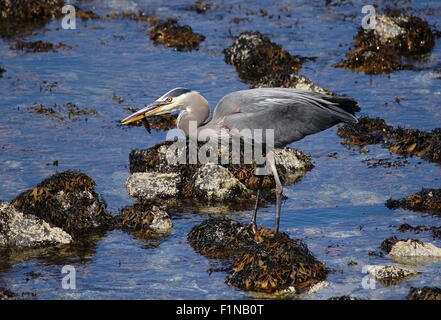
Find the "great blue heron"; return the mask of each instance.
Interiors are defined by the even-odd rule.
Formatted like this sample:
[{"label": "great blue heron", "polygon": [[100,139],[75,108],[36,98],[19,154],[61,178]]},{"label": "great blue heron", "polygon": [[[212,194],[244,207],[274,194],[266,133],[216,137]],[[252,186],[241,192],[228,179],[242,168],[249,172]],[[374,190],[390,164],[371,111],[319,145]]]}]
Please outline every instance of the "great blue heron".
[{"label": "great blue heron", "polygon": [[[293,142],[300,140],[306,136],[325,130],[341,122],[357,123],[355,115],[360,109],[356,101],[345,97],[328,95],[288,88],[258,88],[234,92],[227,95],[220,100],[214,111],[211,121],[207,122],[210,112],[209,102],[199,92],[183,88],[176,88],[168,92],[146,107],[125,118],[120,122],[127,124],[154,115],[159,115],[172,112],[176,110],[182,110],[177,119],[177,128],[181,129],[187,136],[191,135],[190,128],[191,121],[195,121],[197,132],[206,129],[225,132],[232,135],[245,129],[274,130],[274,147],[282,147]],[[273,175],[276,183],[276,215],[275,232],[279,231],[281,203],[283,190],[275,164],[274,154],[271,150],[266,156],[267,164]],[[256,227],[256,217],[260,191],[260,187],[257,193],[255,210],[251,222],[255,230]]]}]

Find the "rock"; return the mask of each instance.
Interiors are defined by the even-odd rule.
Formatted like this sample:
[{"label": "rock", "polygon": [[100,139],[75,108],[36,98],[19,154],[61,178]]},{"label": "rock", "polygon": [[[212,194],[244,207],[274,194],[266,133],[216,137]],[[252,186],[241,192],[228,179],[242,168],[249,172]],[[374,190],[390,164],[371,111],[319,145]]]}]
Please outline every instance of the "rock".
[{"label": "rock", "polygon": [[17,35],[30,34],[34,30],[42,27],[52,19],[56,17],[60,17],[62,13],[61,10],[65,2],[64,0],[34,0],[30,1],[14,0],[2,0],[0,3],[0,36],[5,37],[13,37]]},{"label": "rock", "polygon": [[254,83],[252,87],[282,87],[291,88],[308,91],[331,95],[335,95],[334,93],[328,90],[322,88],[315,84],[308,78],[302,75],[291,74],[288,76],[282,73],[272,74],[263,76],[259,81]]},{"label": "rock", "polygon": [[419,272],[411,269],[390,265],[371,265],[366,267],[369,274],[376,279],[380,281],[383,285],[388,286],[397,284],[418,274]]},{"label": "rock", "polygon": [[345,296],[340,296],[332,297],[326,300],[344,300],[342,301],[349,300],[363,300],[361,299],[352,297],[348,295],[343,295]]},{"label": "rock", "polygon": [[172,222],[168,213],[157,206],[144,204],[136,204],[132,206],[127,206],[121,209],[120,223],[120,227],[124,230],[133,234],[136,236],[144,238],[170,234],[172,230]]},{"label": "rock", "polygon": [[395,236],[388,238],[383,241],[380,246],[381,249],[388,253],[389,253],[394,245],[399,241],[401,241]]},{"label": "rock", "polygon": [[260,229],[253,231],[251,225],[241,223],[225,218],[212,218],[194,227],[188,235],[188,240],[191,246],[199,253],[210,258],[220,258],[231,264],[227,278],[226,283],[243,290],[273,294],[302,293],[312,286],[324,280],[329,270],[326,266],[315,258],[309,251],[306,245],[300,239],[290,239],[286,233],[276,233],[269,229]]},{"label": "rock", "polygon": [[424,189],[424,187],[421,191],[407,197],[398,200],[388,199],[385,204],[389,209],[403,208],[414,211],[423,212],[428,212],[437,215],[441,215],[441,189]]},{"label": "rock", "polygon": [[0,300],[14,300],[17,295],[13,292],[10,290],[6,288],[0,287]]},{"label": "rock", "polygon": [[199,14],[205,14],[207,11],[212,10],[219,9],[220,7],[220,5],[212,2],[207,2],[203,0],[198,0],[193,4],[188,6],[184,9],[191,11],[194,11]]},{"label": "rock", "polygon": [[399,241],[393,245],[389,253],[390,256],[401,257],[441,257],[441,249],[437,247],[430,243],[425,243],[418,240],[409,239],[404,241]]},{"label": "rock", "polygon": [[374,30],[367,30],[360,28],[355,38],[353,51],[347,54],[346,59],[332,66],[369,74],[376,74],[389,73],[397,70],[414,69],[412,65],[403,63],[401,58],[404,56],[411,56],[428,52],[434,47],[435,39],[433,32],[428,23],[419,17],[411,16],[406,16],[400,13],[392,12],[387,12],[386,14],[380,15],[376,15],[376,25]]},{"label": "rock", "polygon": [[322,281],[317,283],[316,284],[309,288],[306,294],[308,295],[313,294],[323,289],[324,288],[328,287],[330,284],[330,283],[326,281]]},{"label": "rock", "polygon": [[397,230],[403,232],[412,231],[416,233],[420,233],[420,232],[429,230],[429,228],[425,226],[419,225],[421,226],[414,226],[416,227],[409,225],[411,224],[404,223],[399,226]]},{"label": "rock", "polygon": [[3,76],[3,73],[6,72],[6,69],[5,69],[1,67],[0,68],[0,80]]},{"label": "rock", "polygon": [[178,25],[177,20],[173,19],[168,19],[164,22],[160,22],[155,24],[151,29],[149,33],[150,37],[155,43],[159,43],[165,46],[174,48],[178,51],[191,51],[198,48],[200,43],[205,40],[205,36],[197,33],[193,32],[191,27],[187,25],[183,26]]},{"label": "rock", "polygon": [[112,216],[107,211],[105,201],[94,191],[95,183],[90,177],[82,173],[73,171],[66,171],[52,176],[39,183],[35,188],[25,191],[16,197],[11,203],[19,210],[26,214],[32,214],[54,226],[61,228],[75,238],[80,235],[94,231],[102,230],[106,230],[112,227],[114,222]]},{"label": "rock", "polygon": [[[194,164],[189,163],[188,148],[189,141],[185,146],[185,141],[182,142],[183,148],[177,148],[169,141],[154,146],[145,150],[133,150],[129,158],[131,175],[126,182],[126,186],[130,195],[138,202],[150,201],[156,198],[163,199],[180,197],[181,198],[203,199],[213,201],[219,201],[249,199],[252,190],[257,190],[259,179],[255,174],[256,164],[234,164],[231,160],[231,154],[227,154],[227,161],[220,165],[211,162],[201,163],[195,160]],[[275,149],[275,159],[280,178],[283,184],[287,185],[299,181],[313,166],[310,158],[298,151],[289,148]],[[272,196],[271,192],[275,185],[273,176],[266,175],[263,180],[262,187],[263,191],[262,198],[266,199]],[[183,160],[181,164],[175,161],[177,159]],[[199,144],[199,148],[204,146],[203,142]],[[220,151],[224,156],[226,151]]]},{"label": "rock", "polygon": [[39,247],[44,247],[61,244],[67,244],[72,241],[72,237],[61,229],[57,227],[52,227],[46,222],[30,214],[25,215],[9,203],[0,201],[0,247],[5,247],[9,248],[14,247],[28,247],[32,248]]},{"label": "rock", "polygon": [[298,239],[290,239],[287,234],[281,233],[276,234],[272,233],[263,237],[261,241],[252,246],[241,255],[233,260],[231,269],[226,279],[226,283],[242,290],[271,293],[286,289],[293,286],[299,293],[324,280],[329,271],[325,265],[314,257],[303,242]]},{"label": "rock", "polygon": [[382,144],[388,147],[389,151],[395,153],[406,156],[416,156],[429,161],[436,162],[441,162],[441,127],[428,132],[412,129],[406,129],[399,127],[393,127],[389,125],[381,118],[376,118],[362,117],[357,124],[345,124],[337,130],[337,135],[345,139],[344,144],[363,146],[371,144]]},{"label": "rock", "polygon": [[207,163],[199,168],[196,172],[194,186],[196,196],[206,198],[210,200],[221,200],[221,201],[235,198],[237,194],[244,195],[250,191],[236,178],[235,178],[229,170],[217,164]]},{"label": "rock", "polygon": [[245,225],[230,219],[224,218],[211,218],[192,228],[187,237],[189,243],[195,251],[207,257],[212,258],[228,259],[242,252],[254,244],[255,244],[255,236],[251,229],[251,225]]},{"label": "rock", "polygon": [[146,173],[134,173],[126,180],[125,185],[129,194],[135,201],[144,202],[156,199],[164,199],[177,197],[179,194],[179,186],[181,179],[178,173],[160,173],[148,172]]},{"label": "rock", "polygon": [[415,288],[413,287],[411,288],[407,297],[408,300],[441,300],[441,288],[435,287],[426,287],[428,286],[421,288]]},{"label": "rock", "polygon": [[267,37],[258,32],[242,32],[230,47],[224,50],[225,62],[234,66],[239,75],[242,80],[255,86],[275,86],[273,87],[288,86],[297,79],[291,79],[291,75],[297,73],[301,68],[301,58],[294,56],[280,46],[274,43]]}]

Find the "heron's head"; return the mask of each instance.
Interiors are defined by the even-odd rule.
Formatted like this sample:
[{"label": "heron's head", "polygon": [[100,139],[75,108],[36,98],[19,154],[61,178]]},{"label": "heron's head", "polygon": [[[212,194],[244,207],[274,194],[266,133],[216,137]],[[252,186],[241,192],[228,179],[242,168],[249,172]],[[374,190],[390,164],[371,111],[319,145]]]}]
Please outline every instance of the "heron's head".
[{"label": "heron's head", "polygon": [[136,112],[122,120],[121,121],[123,125],[128,124],[133,122],[150,116],[163,114],[170,113],[177,110],[187,109],[196,103],[202,96],[197,92],[189,89],[183,88],[176,88],[171,90],[165,94],[149,105]]}]

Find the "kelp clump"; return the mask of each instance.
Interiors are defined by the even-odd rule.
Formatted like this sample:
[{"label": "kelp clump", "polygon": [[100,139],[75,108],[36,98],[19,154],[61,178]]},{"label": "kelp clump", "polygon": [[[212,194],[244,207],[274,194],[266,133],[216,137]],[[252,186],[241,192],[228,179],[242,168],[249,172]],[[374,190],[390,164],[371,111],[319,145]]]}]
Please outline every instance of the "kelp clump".
[{"label": "kelp clump", "polygon": [[137,237],[144,238],[156,237],[169,234],[171,232],[172,224],[169,214],[167,212],[155,205],[145,204],[137,204],[130,206],[126,206],[121,209],[121,213],[119,219],[119,225],[121,229],[134,235]]},{"label": "kelp clump", "polygon": [[345,139],[343,144],[363,146],[373,144],[384,144],[391,152],[406,156],[416,156],[429,161],[436,162],[441,162],[441,128],[437,128],[429,132],[413,129],[407,129],[399,127],[395,127],[388,125],[382,118],[377,118],[361,117],[358,123],[350,124],[346,124],[338,129],[337,135]]},{"label": "kelp clump", "polygon": [[299,57],[293,56],[286,50],[277,44],[273,43],[270,39],[259,32],[242,32],[230,47],[224,50],[225,62],[235,66],[240,78],[246,82],[254,85],[259,83],[265,78],[274,81],[277,79],[278,84],[273,86],[280,86],[283,84],[287,85],[291,80],[291,75],[297,72],[301,69],[301,61]]},{"label": "kelp clump", "polygon": [[272,230],[268,229],[253,230],[252,225],[244,224],[225,218],[211,218],[194,227],[188,235],[188,240],[191,246],[199,253],[210,258],[220,258],[230,263],[226,283],[242,290],[272,293],[294,286],[299,292],[325,279],[329,269],[312,255],[305,244],[299,239],[290,239],[286,233],[276,233]]},{"label": "kelp clump", "polygon": [[205,40],[205,36],[198,33],[193,32],[192,28],[188,25],[180,26],[175,19],[168,19],[165,21],[156,23],[151,29],[149,33],[150,38],[156,43],[160,43],[167,47],[174,48],[178,51],[191,51],[198,48],[200,43]]},{"label": "kelp clump", "polygon": [[435,45],[435,36],[429,24],[421,18],[414,16],[407,16],[398,11],[387,10],[386,14],[375,16],[376,24],[374,29],[365,29],[360,27],[354,41],[354,50],[346,55],[346,59],[334,65],[334,67],[343,68],[358,72],[363,72],[367,74],[379,74],[388,73],[399,70],[414,69],[412,65],[404,63],[402,57],[411,58],[429,52]]},{"label": "kelp clump", "polygon": [[232,262],[232,267],[226,281],[226,283],[243,290],[257,291],[271,293],[293,287],[299,292],[303,291],[315,284],[325,279],[330,270],[321,262],[314,257],[308,249],[305,243],[298,239],[290,239],[288,235],[284,233],[278,233],[263,238],[261,242],[257,243]]},{"label": "kelp clump", "polygon": [[427,287],[417,288],[412,287],[409,292],[407,298],[409,300],[441,300],[441,288],[435,287],[431,287],[425,286]]},{"label": "kelp clump", "polygon": [[0,36],[10,38],[19,35],[31,34],[36,28],[41,28],[52,19],[62,15],[62,7],[66,1],[63,0],[2,0],[0,3]]},{"label": "kelp clump", "polygon": [[57,173],[41,182],[35,188],[24,191],[10,203],[25,214],[31,214],[36,216],[51,224],[64,230],[75,238],[83,234],[96,230],[101,230],[110,228],[113,224],[113,217],[107,211],[105,202],[94,190],[95,184],[94,180],[81,172],[71,171],[65,171],[67,172]]},{"label": "kelp clump", "polygon": [[393,209],[402,208],[414,211],[421,212],[425,212],[430,213],[441,216],[441,189],[423,189],[416,193],[404,198],[398,200],[388,199],[385,204],[389,209]]}]

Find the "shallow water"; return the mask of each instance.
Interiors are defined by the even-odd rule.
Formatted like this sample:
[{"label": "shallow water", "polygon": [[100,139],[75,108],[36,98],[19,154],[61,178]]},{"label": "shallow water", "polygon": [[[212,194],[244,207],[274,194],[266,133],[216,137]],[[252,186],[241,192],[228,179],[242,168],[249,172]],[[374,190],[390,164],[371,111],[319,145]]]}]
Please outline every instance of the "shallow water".
[{"label": "shallow water", "polygon": [[[70,169],[80,170],[95,179],[98,191],[106,200],[111,211],[116,214],[121,207],[132,203],[123,185],[128,175],[128,153],[134,148],[146,148],[165,139],[166,131],[147,134],[143,128],[120,128],[117,122],[128,114],[124,107],[141,107],[173,87],[185,86],[202,92],[213,106],[224,94],[249,87],[240,81],[234,68],[224,63],[222,52],[240,32],[259,30],[293,54],[318,58],[305,64],[300,72],[320,86],[355,98],[362,107],[362,115],[383,117],[389,124],[428,130],[438,127],[441,121],[441,80],[430,72],[441,67],[439,43],[420,65],[421,71],[404,71],[382,76],[370,76],[330,67],[343,58],[361,22],[363,1],[354,1],[341,7],[325,6],[323,1],[221,1],[219,9],[200,14],[183,9],[194,1],[175,1],[171,4],[156,1],[77,1],[79,6],[101,14],[141,9],[163,17],[180,17],[180,24],[188,24],[207,37],[198,51],[184,53],[154,45],[148,37],[149,24],[123,19],[77,20],[77,30],[62,30],[60,21],[53,21],[29,39],[64,43],[74,48],[53,53],[26,53],[10,50],[10,43],[0,40],[1,66],[7,70],[0,82],[1,107],[0,130],[0,199],[10,201],[20,192],[31,187],[53,173]],[[281,228],[293,237],[304,239],[313,253],[330,267],[342,271],[327,276],[331,285],[312,295],[302,298],[324,298],[347,294],[370,299],[403,299],[411,286],[441,286],[440,262],[419,263],[415,266],[421,274],[396,286],[384,287],[378,282],[374,290],[362,289],[363,265],[392,263],[389,257],[368,256],[368,252],[377,249],[382,240],[393,235],[416,238],[441,246],[441,241],[433,239],[429,233],[400,233],[395,229],[401,224],[440,226],[439,218],[403,210],[390,211],[383,202],[390,197],[402,197],[426,187],[440,187],[440,166],[417,158],[410,158],[407,166],[395,168],[368,168],[363,159],[397,158],[380,146],[368,146],[369,153],[346,149],[333,128],[291,145],[314,157],[315,168],[298,183],[284,189],[288,199],[284,202]],[[158,241],[138,240],[120,231],[109,232],[79,258],[72,256],[70,263],[77,269],[77,290],[71,291],[61,289],[61,269],[67,259],[48,262],[48,258],[31,256],[14,264],[3,260],[0,282],[15,291],[34,291],[39,299],[104,299],[111,298],[134,299],[239,299],[253,296],[225,285],[223,272],[208,274],[207,269],[218,266],[219,262],[207,259],[194,252],[185,239],[188,231],[215,211],[190,207],[175,215],[173,234]],[[47,107],[68,102],[98,111],[98,115],[81,116],[78,121],[60,120],[31,112],[28,108],[39,102]],[[441,3],[437,1],[414,1],[404,4],[421,9],[418,14],[432,24],[441,24]],[[273,225],[275,207],[270,206],[259,211],[259,222],[268,227]],[[41,81],[58,82],[52,91],[40,90]],[[249,220],[250,212],[228,213],[240,221]],[[265,7],[274,17],[246,14]],[[250,20],[237,24],[230,22],[233,17],[245,17]],[[42,274],[33,280],[26,274],[32,271]],[[112,99],[113,94],[126,100],[120,104]],[[346,265],[351,259],[359,263],[354,266]],[[399,103],[394,102],[396,97],[405,98]],[[326,156],[337,151],[337,158]],[[429,14],[428,8],[434,8],[435,14]],[[392,3],[383,0],[381,6]],[[290,6],[290,11],[279,11]]]}]

